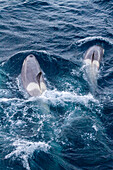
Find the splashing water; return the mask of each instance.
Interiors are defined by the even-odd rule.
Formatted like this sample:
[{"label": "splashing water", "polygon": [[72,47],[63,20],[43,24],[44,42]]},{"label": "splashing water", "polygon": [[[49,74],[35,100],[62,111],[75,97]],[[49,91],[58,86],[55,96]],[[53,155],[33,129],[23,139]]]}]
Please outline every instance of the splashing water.
[{"label": "splashing water", "polygon": [[50,146],[44,142],[32,142],[24,140],[17,139],[19,140],[15,140],[12,144],[13,147],[14,145],[15,150],[10,153],[9,154],[5,156],[5,160],[6,159],[13,157],[13,159],[15,159],[20,158],[23,164],[23,167],[27,169],[28,170],[30,170],[29,163],[28,164],[28,159],[32,157],[33,153],[35,150],[47,152],[48,150],[49,148],[50,150]]}]

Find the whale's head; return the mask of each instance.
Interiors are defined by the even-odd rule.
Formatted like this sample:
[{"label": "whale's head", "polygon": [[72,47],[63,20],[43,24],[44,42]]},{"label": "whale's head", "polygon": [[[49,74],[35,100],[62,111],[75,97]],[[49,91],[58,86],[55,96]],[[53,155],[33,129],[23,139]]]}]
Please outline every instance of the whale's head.
[{"label": "whale's head", "polygon": [[104,53],[104,49],[102,47],[98,45],[95,45],[91,47],[86,51],[85,55],[84,60],[87,65],[89,64],[90,65],[94,65],[98,68],[96,69],[99,69],[100,63],[100,62],[102,59]]},{"label": "whale's head", "polygon": [[31,54],[27,56],[24,61],[22,67],[21,76],[23,85],[27,92],[32,96],[40,96],[46,89],[45,81],[44,80],[42,71],[38,62],[36,58],[33,54]]}]

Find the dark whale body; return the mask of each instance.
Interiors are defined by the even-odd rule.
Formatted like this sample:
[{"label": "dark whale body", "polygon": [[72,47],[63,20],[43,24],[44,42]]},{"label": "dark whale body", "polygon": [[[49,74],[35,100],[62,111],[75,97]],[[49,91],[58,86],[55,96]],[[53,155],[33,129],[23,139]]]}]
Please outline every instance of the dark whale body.
[{"label": "dark whale body", "polygon": [[46,87],[42,72],[42,71],[38,62],[35,56],[31,54],[27,56],[24,61],[22,67],[21,73],[21,77],[23,85],[23,86],[29,94],[31,96],[40,96],[46,89]]}]

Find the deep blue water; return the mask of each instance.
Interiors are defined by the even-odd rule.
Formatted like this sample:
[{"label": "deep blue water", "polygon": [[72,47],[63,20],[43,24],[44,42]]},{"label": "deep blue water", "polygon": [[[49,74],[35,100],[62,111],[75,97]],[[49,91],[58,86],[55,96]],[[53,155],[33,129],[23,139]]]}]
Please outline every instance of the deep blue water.
[{"label": "deep blue water", "polygon": [[[56,0],[41,1],[35,0],[1,0],[0,3],[0,133],[0,170],[77,170],[109,170],[113,169],[113,0]],[[27,55],[32,54],[36,56],[44,73],[44,77],[47,85],[47,91],[41,97],[33,98],[28,95],[23,88],[20,75],[23,61]],[[87,80],[84,68],[84,64],[83,60],[85,51],[91,46],[96,44],[100,45],[106,50],[101,64],[97,79],[96,93],[92,93],[90,84]]]}]

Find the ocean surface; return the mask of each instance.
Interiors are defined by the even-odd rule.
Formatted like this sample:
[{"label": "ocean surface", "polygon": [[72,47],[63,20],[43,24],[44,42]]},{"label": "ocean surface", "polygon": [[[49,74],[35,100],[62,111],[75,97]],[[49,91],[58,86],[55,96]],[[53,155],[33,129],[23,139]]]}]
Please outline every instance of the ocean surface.
[{"label": "ocean surface", "polygon": [[[47,0],[0,0],[0,170],[113,170],[113,0]],[[24,89],[21,80],[21,71],[23,60],[30,54],[34,54],[39,62],[44,74],[44,78],[48,89],[39,97],[30,97]],[[97,84],[92,91],[92,86],[88,80],[84,67],[84,55],[87,49],[94,45],[99,45],[103,47],[105,51],[97,77]]]}]

